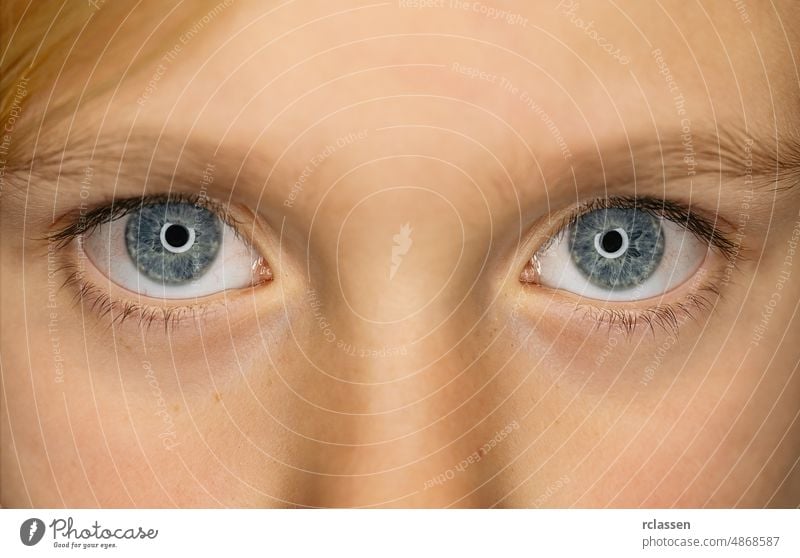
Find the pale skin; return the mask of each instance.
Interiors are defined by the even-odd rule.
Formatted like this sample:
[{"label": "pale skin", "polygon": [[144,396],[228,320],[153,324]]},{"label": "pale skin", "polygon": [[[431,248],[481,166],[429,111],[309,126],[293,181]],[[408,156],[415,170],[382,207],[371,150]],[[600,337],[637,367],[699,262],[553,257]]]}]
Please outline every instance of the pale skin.
[{"label": "pale skin", "polygon": [[[66,117],[47,114],[46,134],[35,136],[51,89],[32,92],[23,116],[33,124],[36,152],[63,152],[64,164],[50,176],[24,173],[15,193],[6,185],[2,202],[2,507],[795,507],[800,505],[800,257],[789,246],[800,217],[800,192],[788,164],[748,183],[742,170],[749,151],[784,156],[800,118],[795,64],[800,48],[792,3],[748,3],[747,22],[731,2],[687,9],[684,2],[581,4],[499,2],[492,7],[518,16],[494,19],[489,12],[445,6],[416,8],[366,2],[233,3],[184,43],[179,37],[207,12],[205,8],[159,27],[168,10],[155,6],[125,24],[117,13],[78,49],[88,59],[74,60],[54,88],[54,96],[72,100]],[[273,277],[251,288],[216,292],[168,327],[132,316],[122,322],[77,297],[76,285],[48,286],[48,242],[43,240],[86,202],[88,208],[121,199],[169,192],[197,193],[230,205],[243,237],[259,251]],[[713,249],[694,275],[654,301],[600,302],[519,280],[532,256],[576,203],[614,194],[685,202],[718,222],[739,248],[735,270]],[[643,312],[655,304],[682,304],[702,279],[720,294],[706,293],[708,305],[678,315],[676,327],[598,323],[599,309]],[[139,300],[85,261],[85,279],[116,300]],[[681,142],[687,124],[695,152],[709,154],[693,173]],[[716,136],[732,131],[732,157],[719,157]],[[76,265],[76,242],[58,250],[58,262]],[[110,55],[93,68],[120,24]],[[187,304],[147,299],[156,309]]]}]

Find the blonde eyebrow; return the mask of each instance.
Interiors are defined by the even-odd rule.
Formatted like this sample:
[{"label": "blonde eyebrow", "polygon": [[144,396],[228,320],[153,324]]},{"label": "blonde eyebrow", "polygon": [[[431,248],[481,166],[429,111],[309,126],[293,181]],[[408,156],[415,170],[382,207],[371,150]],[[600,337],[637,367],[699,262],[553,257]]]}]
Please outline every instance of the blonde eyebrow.
[{"label": "blonde eyebrow", "polygon": [[[726,177],[753,178],[753,187],[757,188],[774,184],[779,189],[787,189],[793,187],[800,178],[800,142],[791,137],[780,138],[775,142],[768,142],[738,130],[723,129],[716,133],[700,132],[680,141],[668,141],[654,147],[672,167],[676,166],[688,176],[712,174],[719,174]],[[775,145],[774,151],[770,149],[768,145]],[[680,158],[681,164],[674,163]]]},{"label": "blonde eyebrow", "polygon": [[[603,153],[576,150],[565,166],[559,164],[547,185],[554,189],[573,189],[576,176],[584,183],[591,177],[597,177],[596,188],[624,191],[653,188],[675,178],[696,179],[698,185],[710,184],[713,177],[729,179],[723,186],[731,191],[773,192],[783,194],[797,191],[797,184],[800,179],[800,143],[788,137],[770,143],[736,129],[712,133],[700,130],[693,132],[691,145],[680,139],[680,133],[664,134],[668,139],[657,142],[635,139],[625,144],[618,144],[607,149],[602,145]],[[98,144],[87,138],[66,148],[38,154],[36,161],[19,164],[15,167],[43,180],[8,180],[9,186],[17,185],[48,188],[55,182],[52,178],[81,181],[88,166],[114,173],[123,167],[134,170],[123,174],[132,182],[162,183],[166,189],[188,189],[198,179],[199,172],[212,160],[222,183],[245,180],[236,170],[243,162],[244,150],[199,137],[186,140],[176,133],[159,134],[153,131],[143,131],[127,142],[112,139]],[[162,146],[181,146],[179,160],[160,152]],[[261,168],[272,168],[269,154],[252,154],[248,157],[263,157]],[[7,175],[15,172],[14,167],[7,169]],[[776,145],[774,152],[768,145]]]},{"label": "blonde eyebrow", "polygon": [[548,170],[548,175],[555,177],[548,185],[554,189],[574,188],[577,181],[582,184],[595,179],[598,187],[610,189],[636,189],[640,187],[656,187],[666,181],[683,180],[701,186],[713,183],[712,178],[725,179],[725,188],[780,193],[795,191],[800,179],[800,143],[789,137],[768,142],[737,130],[721,130],[714,133],[698,130],[683,140],[680,133],[664,134],[667,138],[657,142],[637,139],[608,146],[600,145],[596,151],[576,150],[570,159]]}]

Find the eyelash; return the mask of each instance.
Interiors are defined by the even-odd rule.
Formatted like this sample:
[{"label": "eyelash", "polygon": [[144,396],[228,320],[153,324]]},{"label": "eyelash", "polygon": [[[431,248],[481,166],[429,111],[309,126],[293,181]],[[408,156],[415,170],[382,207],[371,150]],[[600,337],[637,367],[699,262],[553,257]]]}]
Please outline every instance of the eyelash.
[{"label": "eyelash", "polygon": [[210,211],[231,228],[238,238],[240,222],[234,218],[224,205],[214,201],[205,196],[195,194],[173,193],[171,194],[155,194],[138,198],[128,198],[120,200],[114,200],[109,204],[89,210],[85,215],[79,214],[75,211],[68,215],[71,223],[65,227],[47,236],[47,240],[55,242],[58,247],[63,247],[82,235],[90,233],[99,226],[123,217],[146,206],[164,203],[182,203],[195,205],[206,209]]},{"label": "eyelash", "polygon": [[82,277],[83,272],[77,269],[73,263],[62,266],[61,271],[68,271],[69,274],[63,284],[64,287],[74,287],[76,290],[74,299],[75,303],[88,302],[89,308],[101,317],[111,316],[110,326],[119,325],[131,318],[137,319],[139,327],[147,331],[156,323],[163,323],[165,334],[188,318],[196,319],[201,317],[206,309],[200,306],[149,307],[132,301],[121,301],[113,299],[109,294],[100,288],[85,281]]},{"label": "eyelash", "polygon": [[[90,283],[83,278],[84,272],[75,262],[61,260],[62,264],[56,271],[67,276],[61,288],[74,288],[74,304],[88,303],[89,308],[101,317],[111,316],[110,326],[119,325],[131,318],[137,318],[139,327],[146,331],[156,323],[163,323],[165,332],[184,322],[189,318],[198,319],[209,310],[205,305],[149,306],[131,301],[116,300],[105,290]],[[237,238],[241,238],[239,230],[241,223],[222,205],[204,196],[193,194],[174,193],[170,194],[156,194],[148,196],[113,201],[109,204],[92,209],[81,215],[75,210],[61,219],[69,219],[69,224],[44,238],[55,245],[56,249],[62,249],[94,231],[97,227],[121,218],[143,207],[167,202],[193,204],[207,209],[215,215],[225,224],[229,226]]]},{"label": "eyelash", "polygon": [[[734,271],[738,270],[738,263],[745,259],[741,246],[734,242],[710,219],[682,204],[666,200],[646,197],[619,196],[596,199],[578,206],[560,221],[555,234],[551,235],[545,243],[536,249],[536,253],[546,249],[562,235],[584,215],[599,209],[637,209],[680,225],[719,251]],[[654,336],[657,328],[677,337],[682,320],[695,320],[695,311],[704,312],[713,306],[712,297],[720,298],[722,294],[718,286],[719,279],[713,276],[699,285],[682,301],[635,310],[602,307],[584,302],[577,303],[576,308],[584,311],[584,315],[596,322],[596,328],[606,324],[609,330],[616,328],[621,330],[629,337],[640,327],[648,328]],[[716,221],[724,222],[719,217]]]},{"label": "eyelash", "polygon": [[[635,209],[646,212],[655,217],[660,217],[668,220],[685,228],[718,249],[728,260],[735,261],[740,247],[729,239],[711,220],[686,206],[672,201],[646,197],[616,196],[617,197],[599,198],[583,204],[572,210],[561,222],[558,228],[558,232],[548,240],[552,242],[565,232],[583,216],[593,211],[601,209]],[[538,250],[546,247],[547,243]]]},{"label": "eyelash", "polygon": [[633,311],[623,309],[601,308],[580,304],[579,308],[583,310],[585,314],[596,322],[597,328],[605,324],[609,330],[615,328],[624,332],[627,337],[632,336],[636,330],[643,327],[649,330],[654,337],[657,328],[675,337],[678,336],[682,322],[688,320],[696,320],[695,311],[702,312],[714,307],[712,302],[706,295],[698,293],[706,292],[721,297],[720,291],[715,285],[708,283],[700,286],[697,293],[689,294],[685,301],[659,305],[641,310]]},{"label": "eyelash", "polygon": [[[740,246],[730,240],[712,221],[683,205],[670,201],[644,197],[629,197],[622,196],[596,199],[575,208],[561,222],[556,234],[536,250],[542,250],[564,233],[584,215],[594,210],[614,208],[643,210],[655,216],[664,218],[684,227],[720,251],[734,269],[738,269],[737,262],[743,259]],[[600,326],[606,324],[609,329],[616,327],[630,335],[641,326],[648,327],[654,335],[656,327],[674,335],[678,334],[681,314],[687,319],[694,319],[693,310],[704,311],[713,305],[704,292],[719,297],[721,293],[713,281],[702,284],[686,301],[662,305],[635,311],[621,309],[603,308],[583,303],[577,305]],[[75,302],[90,301],[90,308],[102,316],[112,315],[112,325],[121,323],[132,317],[138,317],[140,327],[148,329],[156,322],[164,323],[165,331],[190,317],[198,317],[205,309],[201,306],[148,307],[134,302],[113,300],[107,292],[83,280],[83,273],[75,264],[65,263],[60,271],[69,273],[62,286],[76,288]],[[60,249],[94,230],[101,225],[123,217],[145,206],[167,202],[196,204],[209,210],[229,226],[238,237],[240,224],[224,206],[205,197],[193,194],[157,194],[150,196],[114,201],[110,204],[92,209],[84,215],[72,216],[70,224],[46,237]]]}]

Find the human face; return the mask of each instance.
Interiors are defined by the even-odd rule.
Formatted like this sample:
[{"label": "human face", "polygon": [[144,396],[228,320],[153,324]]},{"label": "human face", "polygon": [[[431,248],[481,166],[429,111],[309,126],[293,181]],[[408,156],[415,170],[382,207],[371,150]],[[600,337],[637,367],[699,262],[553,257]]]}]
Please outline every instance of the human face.
[{"label": "human face", "polygon": [[[800,231],[795,134],[798,126],[797,7],[788,2],[686,7],[684,2],[641,3],[403,1],[384,2],[214,3],[201,9],[85,7],[88,26],[69,29],[64,70],[49,72],[44,84],[22,96],[2,206],[2,505],[48,507],[384,506],[529,507],[793,507],[800,504],[800,402],[797,244]],[[207,215],[223,212],[220,268],[196,282],[145,280],[135,247],[146,233],[166,243],[157,212],[171,203]],[[577,227],[584,226],[591,258],[638,246],[658,268],[630,271],[631,286],[613,288],[577,269]],[[620,231],[607,238],[587,225],[590,210]],[[157,225],[143,233],[125,223],[142,221],[141,197]],[[634,245],[649,225],[663,244]],[[654,274],[647,288],[636,276]]]}]

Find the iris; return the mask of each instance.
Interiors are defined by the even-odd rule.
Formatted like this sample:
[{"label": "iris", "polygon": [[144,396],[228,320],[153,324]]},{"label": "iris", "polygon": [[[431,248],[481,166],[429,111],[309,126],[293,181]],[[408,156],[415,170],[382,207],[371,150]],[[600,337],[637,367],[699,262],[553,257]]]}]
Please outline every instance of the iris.
[{"label": "iris", "polygon": [[218,255],[222,237],[222,226],[218,217],[207,209],[187,202],[166,202],[143,206],[128,217],[125,233],[125,242],[128,253],[140,272],[152,280],[169,285],[181,285],[197,279],[207,271]]},{"label": "iris", "polygon": [[640,285],[652,275],[661,261],[664,251],[664,236],[662,232],[660,219],[646,212],[631,208],[605,208],[592,211],[578,218],[571,228],[570,250],[573,261],[581,272],[594,284],[600,287],[614,290],[631,288]]}]

